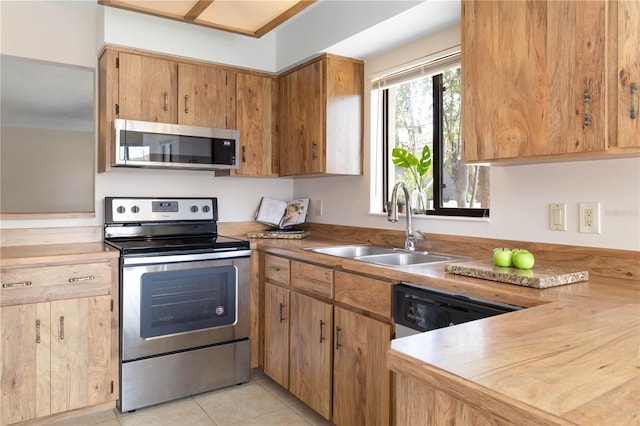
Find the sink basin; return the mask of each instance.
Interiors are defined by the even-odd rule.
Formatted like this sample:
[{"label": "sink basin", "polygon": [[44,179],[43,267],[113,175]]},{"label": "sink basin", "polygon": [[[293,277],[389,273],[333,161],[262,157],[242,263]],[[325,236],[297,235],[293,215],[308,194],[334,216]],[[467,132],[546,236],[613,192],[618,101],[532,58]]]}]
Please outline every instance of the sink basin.
[{"label": "sink basin", "polygon": [[345,258],[352,258],[372,255],[387,254],[395,252],[392,248],[388,248],[370,245],[343,245],[339,246],[335,246],[312,248],[307,248],[306,250],[329,255]]},{"label": "sink basin", "polygon": [[460,260],[461,256],[456,256],[440,254],[417,252],[419,253],[411,253],[404,252],[400,253],[395,253],[367,256],[357,259],[370,263],[391,266],[402,266],[422,264],[428,264]]},{"label": "sink basin", "polygon": [[468,257],[443,253],[436,253],[421,251],[406,251],[402,249],[369,245],[342,245],[336,246],[309,248],[304,249],[318,253],[361,261],[369,263],[390,266],[404,266],[430,264],[470,259]]}]

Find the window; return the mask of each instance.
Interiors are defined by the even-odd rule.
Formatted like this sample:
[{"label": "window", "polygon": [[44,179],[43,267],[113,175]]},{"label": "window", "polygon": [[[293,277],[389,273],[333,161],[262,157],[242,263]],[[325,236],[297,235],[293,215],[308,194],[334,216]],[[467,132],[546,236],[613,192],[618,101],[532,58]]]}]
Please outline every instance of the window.
[{"label": "window", "polygon": [[[489,215],[489,171],[487,165],[462,165],[461,102],[461,70],[459,52],[440,59],[429,62],[374,80],[374,86],[378,91],[379,138],[382,142],[381,153],[377,167],[382,185],[382,202],[384,211],[393,187],[397,182],[404,182],[411,192],[412,210],[413,214],[483,217]],[[403,198],[402,191],[398,198]]]}]

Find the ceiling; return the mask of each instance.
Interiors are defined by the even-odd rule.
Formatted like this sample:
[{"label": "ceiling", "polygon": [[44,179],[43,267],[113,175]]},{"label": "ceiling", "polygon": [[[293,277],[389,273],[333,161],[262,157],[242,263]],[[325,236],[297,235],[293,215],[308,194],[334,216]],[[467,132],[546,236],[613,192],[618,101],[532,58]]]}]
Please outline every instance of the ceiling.
[{"label": "ceiling", "polygon": [[317,0],[98,0],[98,4],[172,19],[254,37],[260,37],[294,16],[315,2]]}]

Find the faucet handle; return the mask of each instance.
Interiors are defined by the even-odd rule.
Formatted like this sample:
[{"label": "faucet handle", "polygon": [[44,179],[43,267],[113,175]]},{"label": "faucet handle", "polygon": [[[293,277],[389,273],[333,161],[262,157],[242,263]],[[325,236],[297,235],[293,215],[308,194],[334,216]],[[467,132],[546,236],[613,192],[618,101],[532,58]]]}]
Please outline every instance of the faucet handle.
[{"label": "faucet handle", "polygon": [[425,240],[425,238],[421,230],[419,229],[415,229],[417,230],[410,230],[410,231],[407,235],[407,239],[413,242],[421,242]]}]

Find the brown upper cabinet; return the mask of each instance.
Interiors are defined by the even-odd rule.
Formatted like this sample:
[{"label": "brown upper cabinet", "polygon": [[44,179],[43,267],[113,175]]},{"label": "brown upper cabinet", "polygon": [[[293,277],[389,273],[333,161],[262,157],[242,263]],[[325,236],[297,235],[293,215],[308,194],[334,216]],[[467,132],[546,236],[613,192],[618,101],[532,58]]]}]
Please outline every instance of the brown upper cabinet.
[{"label": "brown upper cabinet", "polygon": [[[623,96],[623,90],[629,91],[630,82],[638,79],[638,8],[629,2],[609,2],[602,0],[584,2],[562,1],[494,1],[462,0],[463,137],[465,162],[516,160],[542,161],[586,155],[637,152],[640,145],[637,120],[629,117],[630,95]],[[623,69],[629,81],[621,84],[619,90],[612,90],[613,80]],[[618,117],[618,122],[612,125],[612,116]],[[617,18],[610,12],[615,9]]]},{"label": "brown upper cabinet", "polygon": [[231,171],[231,175],[254,176],[278,176],[277,116],[278,100],[277,78],[268,76],[239,72],[235,74],[235,91],[236,127],[240,133],[240,148],[239,169]]},{"label": "brown upper cabinet", "polygon": [[361,61],[330,55],[324,55],[285,73],[280,79],[280,176],[333,174],[338,175],[358,175],[362,173],[364,66]]}]

